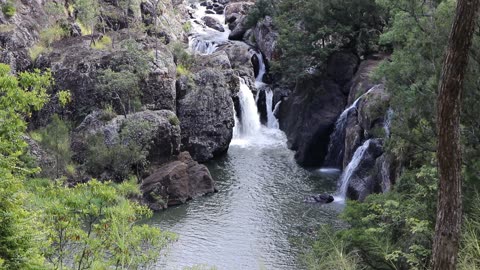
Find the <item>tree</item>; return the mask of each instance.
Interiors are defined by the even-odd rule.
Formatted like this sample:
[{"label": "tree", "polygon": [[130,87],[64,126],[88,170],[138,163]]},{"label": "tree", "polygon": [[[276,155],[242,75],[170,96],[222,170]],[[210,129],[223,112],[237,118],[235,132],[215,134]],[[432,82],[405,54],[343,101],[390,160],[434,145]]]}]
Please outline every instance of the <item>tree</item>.
[{"label": "tree", "polygon": [[25,118],[29,116],[33,110],[39,110],[48,100],[47,90],[51,85],[51,72],[42,73],[37,70],[31,73],[27,72],[20,73],[17,77],[10,74],[10,67],[4,64],[0,64],[0,185],[0,269],[29,269],[42,264],[38,243],[35,241],[40,233],[34,229],[37,225],[35,213],[26,209],[25,202],[29,195],[24,188],[23,179],[31,172],[19,158],[24,154],[26,145],[22,137],[26,129]]},{"label": "tree", "polygon": [[449,39],[439,87],[437,110],[438,148],[437,153],[440,179],[439,186],[437,208],[437,215],[432,257],[434,270],[445,270],[456,269],[457,258],[462,220],[462,158],[460,136],[460,117],[462,101],[462,88],[468,62],[468,54],[471,47],[480,1],[476,0],[458,0],[455,17]]}]

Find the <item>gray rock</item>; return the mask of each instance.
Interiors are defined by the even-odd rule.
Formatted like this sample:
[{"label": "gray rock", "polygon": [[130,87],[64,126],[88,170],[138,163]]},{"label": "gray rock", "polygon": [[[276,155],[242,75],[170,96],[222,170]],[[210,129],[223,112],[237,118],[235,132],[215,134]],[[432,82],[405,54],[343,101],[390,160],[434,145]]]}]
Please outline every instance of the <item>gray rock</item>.
[{"label": "gray rock", "polygon": [[256,43],[258,47],[268,61],[278,60],[279,54],[277,47],[278,32],[274,28],[273,24],[273,20],[269,15],[263,19],[259,21],[252,31]]},{"label": "gray rock", "polygon": [[118,116],[110,120],[104,119],[102,112],[97,111],[87,116],[83,122],[75,129],[72,138],[72,150],[74,153],[74,160],[80,163],[84,163],[89,136],[97,134],[104,134],[105,145],[113,146],[125,142],[120,142],[119,135],[124,125],[127,121],[135,123],[147,122],[149,127],[153,129],[152,137],[144,142],[148,144],[141,147],[148,147],[149,151],[148,160],[155,163],[162,162],[169,159],[173,155],[177,155],[180,151],[180,127],[176,121],[176,116],[173,112],[165,110],[159,111],[144,111],[128,115],[128,117]]},{"label": "gray rock", "polygon": [[155,170],[155,172],[142,181],[141,190],[143,194],[143,198],[147,205],[153,210],[157,211],[175,205],[182,204],[196,197],[215,192],[215,185],[213,180],[207,167],[198,163],[192,159],[188,152],[182,152],[176,160],[168,162]]},{"label": "gray rock", "polygon": [[35,163],[41,170],[39,174],[40,177],[49,177],[56,176],[57,165],[57,161],[54,155],[41,147],[36,141],[26,135],[22,137],[28,145],[27,149],[27,153],[34,159]]},{"label": "gray rock", "polygon": [[225,31],[222,24],[216,19],[210,16],[206,16],[202,17],[202,21],[206,24],[205,25],[211,28],[220,32],[224,32]]},{"label": "gray rock", "polygon": [[369,194],[381,192],[380,184],[376,180],[376,164],[377,158],[381,156],[383,152],[383,147],[381,139],[372,139],[369,144],[362,159],[359,164],[353,172],[350,179],[348,184],[347,195],[348,198],[356,200],[363,201]]},{"label": "gray rock", "polygon": [[181,78],[177,85],[177,114],[181,122],[182,138],[182,149],[189,151],[195,160],[203,162],[226,152],[232,137],[234,122],[233,105],[232,96],[236,95],[239,89],[239,81],[233,70],[215,64],[214,59],[225,59],[225,52],[218,52],[221,56],[215,56],[199,56],[196,65],[192,68],[190,77]]}]

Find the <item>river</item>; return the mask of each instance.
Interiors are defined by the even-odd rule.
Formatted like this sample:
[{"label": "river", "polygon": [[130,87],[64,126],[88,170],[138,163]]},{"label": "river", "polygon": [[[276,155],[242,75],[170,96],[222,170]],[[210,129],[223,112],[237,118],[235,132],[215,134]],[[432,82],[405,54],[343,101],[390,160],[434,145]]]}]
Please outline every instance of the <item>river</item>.
[{"label": "river", "polygon": [[168,209],[155,215],[151,222],[164,230],[173,231],[179,235],[179,240],[173,244],[168,252],[158,265],[158,269],[182,269],[187,266],[206,265],[222,269],[304,269],[301,258],[304,248],[303,242],[313,233],[314,229],[324,223],[339,227],[338,214],[344,205],[335,203],[324,205],[303,203],[304,195],[335,191],[338,174],[304,169],[296,164],[293,157],[294,153],[286,147],[286,138],[281,131],[263,127],[256,136],[233,140],[228,153],[223,157],[207,164],[216,182],[219,192],[212,195],[196,199],[184,205]]}]

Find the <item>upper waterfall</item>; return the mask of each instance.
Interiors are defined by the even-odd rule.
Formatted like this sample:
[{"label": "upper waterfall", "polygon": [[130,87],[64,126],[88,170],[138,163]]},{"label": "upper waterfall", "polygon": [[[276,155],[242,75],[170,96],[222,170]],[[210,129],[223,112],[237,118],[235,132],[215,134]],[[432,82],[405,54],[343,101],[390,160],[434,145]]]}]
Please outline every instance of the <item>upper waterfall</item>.
[{"label": "upper waterfall", "polygon": [[240,106],[240,118],[234,129],[234,138],[239,138],[254,135],[259,132],[261,125],[260,118],[254,97],[252,92],[248,86],[242,78],[240,78],[240,90],[238,94]]}]

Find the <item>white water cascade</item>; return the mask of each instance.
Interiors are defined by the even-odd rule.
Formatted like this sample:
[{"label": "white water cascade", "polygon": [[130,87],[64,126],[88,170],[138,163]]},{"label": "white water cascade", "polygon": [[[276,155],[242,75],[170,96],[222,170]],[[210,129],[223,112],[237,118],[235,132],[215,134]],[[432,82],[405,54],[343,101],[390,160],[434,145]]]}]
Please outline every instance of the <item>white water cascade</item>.
[{"label": "white water cascade", "polygon": [[277,118],[275,117],[274,112],[275,109],[273,107],[273,91],[269,88],[268,87],[265,91],[266,97],[266,101],[267,121],[267,127],[275,129],[278,129],[279,127],[279,123]]},{"label": "white water cascade", "polygon": [[252,92],[245,82],[241,77],[240,80],[240,90],[238,94],[240,106],[241,114],[240,120],[237,118],[234,130],[234,138],[238,138],[252,136],[256,135],[260,130],[261,127],[260,118],[254,97]]},{"label": "white water cascade", "polygon": [[325,159],[325,165],[335,167],[341,167],[343,162],[344,150],[344,143],[348,117],[351,111],[356,110],[359,102],[362,98],[375,88],[374,86],[355,100],[353,104],[344,110],[336,121],[334,130],[330,137],[330,141],[327,155]]},{"label": "white water cascade", "polygon": [[341,201],[346,199],[347,192],[348,188],[348,185],[353,174],[359,166],[360,162],[364,157],[366,151],[369,147],[371,141],[370,139],[366,141],[365,141],[363,145],[357,148],[352,158],[352,159],[345,169],[340,177],[340,179],[339,183],[341,184],[338,192],[339,200]]},{"label": "white water cascade", "polygon": [[393,112],[392,108],[389,108],[386,113],[385,119],[384,122],[384,126],[383,126],[385,133],[385,137],[388,138],[390,137],[391,131],[391,123],[393,116],[394,112]]},{"label": "white water cascade", "polygon": [[[199,3],[190,8],[192,18],[188,21],[192,27],[189,37],[189,47],[192,52],[201,54],[206,55],[214,53],[218,48],[219,46],[228,42],[228,37],[231,32],[228,27],[225,23],[225,19],[223,15],[211,14],[207,14],[207,10],[205,6],[201,6]],[[202,18],[206,16],[212,17],[222,24],[224,32],[222,32],[206,26],[202,19]]]},{"label": "white water cascade", "polygon": [[255,87],[256,87],[258,91],[266,84],[264,83],[263,82],[263,78],[266,72],[266,66],[264,62],[262,53],[259,52],[255,52],[255,54],[258,60],[259,68],[258,73],[256,77],[255,83]]}]

